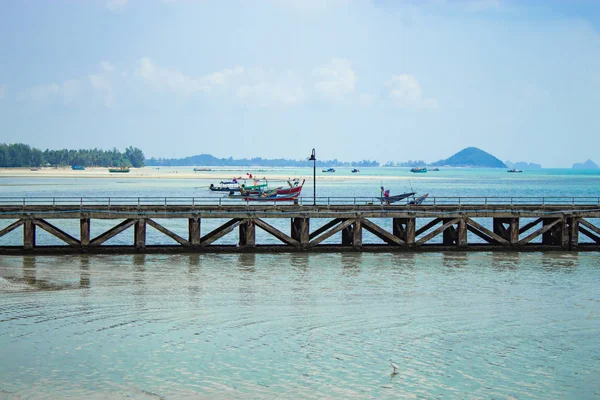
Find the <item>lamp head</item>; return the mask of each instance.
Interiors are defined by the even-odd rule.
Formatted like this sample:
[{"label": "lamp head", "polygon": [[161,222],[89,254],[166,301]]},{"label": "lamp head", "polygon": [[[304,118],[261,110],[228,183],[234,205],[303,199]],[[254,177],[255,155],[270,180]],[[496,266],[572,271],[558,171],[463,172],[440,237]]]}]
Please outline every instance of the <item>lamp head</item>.
[{"label": "lamp head", "polygon": [[316,161],[315,150],[313,147],[311,155],[309,159],[311,161]]}]

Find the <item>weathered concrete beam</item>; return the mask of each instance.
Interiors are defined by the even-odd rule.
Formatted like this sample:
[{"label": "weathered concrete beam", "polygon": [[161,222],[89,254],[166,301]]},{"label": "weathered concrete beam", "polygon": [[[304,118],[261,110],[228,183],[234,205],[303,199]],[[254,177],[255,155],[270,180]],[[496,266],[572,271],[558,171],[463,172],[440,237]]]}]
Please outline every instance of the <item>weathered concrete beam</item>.
[{"label": "weathered concrete beam", "polygon": [[341,218],[336,218],[331,221],[325,224],[313,232],[311,232],[309,236],[309,240],[311,240],[336,225],[342,222],[344,220]]},{"label": "weathered concrete beam", "polygon": [[523,239],[522,239],[517,243],[522,246],[528,243],[535,238],[553,228],[554,226],[562,221],[562,217],[561,219],[557,219],[550,223],[544,226],[540,229],[532,233]]},{"label": "weathered concrete beam", "polygon": [[434,237],[438,235],[444,231],[449,227],[458,222],[460,220],[457,218],[448,221],[438,228],[423,237],[416,241],[415,245],[421,245],[432,239]]},{"label": "weathered concrete beam", "polygon": [[38,226],[49,233],[68,244],[71,246],[80,246],[81,242],[72,236],[55,226],[44,220],[39,219],[32,220],[36,226]]},{"label": "weathered concrete beam", "polygon": [[361,221],[364,229],[368,231],[387,243],[393,245],[401,246],[405,246],[406,242],[399,237],[395,235],[388,232],[371,221],[367,219],[362,219]]},{"label": "weathered concrete beam", "polygon": [[295,247],[300,247],[300,242],[292,238],[271,225],[260,219],[255,220],[256,227],[257,226],[273,236],[285,244]]},{"label": "weathered concrete beam", "polygon": [[163,226],[155,221],[151,219],[149,219],[145,222],[149,225],[158,231],[171,238],[181,245],[186,246],[190,246],[190,242]]},{"label": "weathered concrete beam", "polygon": [[309,247],[313,247],[317,245],[328,238],[341,231],[354,223],[354,219],[350,219],[344,221],[340,224],[336,226],[328,231],[322,234],[309,242]]},{"label": "weathered concrete beam", "polygon": [[503,237],[491,231],[475,221],[470,218],[467,218],[467,223],[488,236],[497,242],[503,245],[509,245],[509,241],[507,240]]},{"label": "weathered concrete beam", "polygon": [[218,227],[203,237],[202,236],[200,246],[207,246],[231,232],[244,220],[237,218],[235,218]]},{"label": "weathered concrete beam", "polygon": [[24,224],[24,220],[23,219],[19,219],[6,227],[0,230],[0,237],[1,237],[7,234]]},{"label": "weathered concrete beam", "polygon": [[98,236],[90,241],[89,246],[98,246],[117,235],[135,224],[136,220],[132,219],[127,219],[122,222],[109,230]]}]

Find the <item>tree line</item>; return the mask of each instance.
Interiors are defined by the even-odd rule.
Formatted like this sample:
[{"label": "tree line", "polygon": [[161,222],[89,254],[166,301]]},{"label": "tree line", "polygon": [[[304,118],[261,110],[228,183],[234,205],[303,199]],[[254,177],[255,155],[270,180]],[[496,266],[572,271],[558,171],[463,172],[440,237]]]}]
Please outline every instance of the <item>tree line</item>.
[{"label": "tree line", "polygon": [[64,166],[102,167],[133,167],[137,168],[145,166],[145,158],[144,153],[140,149],[130,146],[122,153],[115,148],[111,150],[91,149],[67,150],[69,149],[53,150],[47,149],[43,151],[25,144],[20,143],[10,144],[0,143],[0,167],[36,167],[51,166],[55,167]]}]

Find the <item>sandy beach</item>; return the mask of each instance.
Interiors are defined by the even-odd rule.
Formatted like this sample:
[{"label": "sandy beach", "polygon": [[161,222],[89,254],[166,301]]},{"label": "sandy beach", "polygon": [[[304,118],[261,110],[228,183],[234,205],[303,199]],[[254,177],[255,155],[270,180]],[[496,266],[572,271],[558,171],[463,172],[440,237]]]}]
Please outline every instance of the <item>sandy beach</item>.
[{"label": "sandy beach", "polygon": [[[131,179],[185,179],[230,180],[234,177],[246,178],[246,172],[250,171],[256,177],[274,180],[286,180],[290,178],[297,178],[312,181],[312,170],[301,169],[305,175],[298,175],[298,171],[294,170],[284,171],[283,169],[262,171],[255,173],[249,168],[241,167],[237,169],[229,168],[225,170],[216,169],[194,172],[192,167],[177,167],[159,168],[154,167],[132,168],[129,173],[110,173],[107,168],[99,168],[91,167],[84,170],[73,170],[69,168],[58,168],[46,167],[37,169],[25,168],[0,168],[0,178],[108,178]],[[420,178],[415,176],[364,175],[340,172],[324,176],[318,171],[317,180],[332,181],[359,180],[403,180]]]}]

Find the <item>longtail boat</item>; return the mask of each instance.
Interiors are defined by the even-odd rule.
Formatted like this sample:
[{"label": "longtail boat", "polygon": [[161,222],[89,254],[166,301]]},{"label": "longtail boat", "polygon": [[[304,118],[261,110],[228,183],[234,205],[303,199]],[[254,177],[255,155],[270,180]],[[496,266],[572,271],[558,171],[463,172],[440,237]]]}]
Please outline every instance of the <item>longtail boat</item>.
[{"label": "longtail boat", "polygon": [[416,194],[415,192],[409,192],[398,195],[390,196],[390,192],[388,188],[386,191],[382,185],[381,187],[381,195],[379,198],[382,204],[388,204],[388,205],[407,198]]}]

